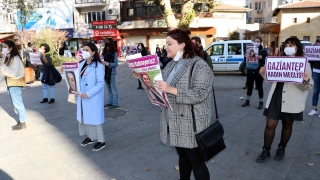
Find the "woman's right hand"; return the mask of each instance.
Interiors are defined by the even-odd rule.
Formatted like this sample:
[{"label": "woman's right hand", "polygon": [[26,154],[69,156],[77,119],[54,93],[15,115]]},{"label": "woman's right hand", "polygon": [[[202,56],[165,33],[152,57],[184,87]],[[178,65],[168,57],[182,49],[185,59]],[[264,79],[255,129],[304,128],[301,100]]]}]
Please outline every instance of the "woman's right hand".
[{"label": "woman's right hand", "polygon": [[261,66],[259,73],[261,74],[265,74],[266,70],[267,69],[263,66],[262,68]]},{"label": "woman's right hand", "polygon": [[136,72],[132,71],[133,76],[138,79],[139,77],[139,76]]}]

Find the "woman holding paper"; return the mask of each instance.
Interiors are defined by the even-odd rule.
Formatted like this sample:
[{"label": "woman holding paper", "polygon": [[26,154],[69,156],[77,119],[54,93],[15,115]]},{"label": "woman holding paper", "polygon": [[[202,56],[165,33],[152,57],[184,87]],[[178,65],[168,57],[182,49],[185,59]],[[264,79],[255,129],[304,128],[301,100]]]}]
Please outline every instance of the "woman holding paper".
[{"label": "woman holding paper", "polygon": [[104,70],[104,66],[101,62],[98,52],[98,50],[94,43],[88,43],[83,46],[83,56],[84,60],[79,63],[79,70],[78,68],[80,89],[81,94],[77,96],[77,119],[79,122],[79,128],[80,136],[86,135],[88,137],[80,144],[83,146],[94,143],[95,139],[97,141],[92,150],[94,151],[98,151],[105,147],[105,142],[104,133],[102,125],[104,122],[104,87],[105,83],[104,78],[105,71]]},{"label": "woman holding paper", "polygon": [[25,129],[26,127],[25,120],[26,122],[26,112],[22,96],[22,87],[25,86],[24,75],[24,66],[20,55],[19,54],[18,50],[14,42],[9,40],[7,40],[3,43],[3,47],[2,50],[4,62],[0,59],[0,72],[4,75],[6,79],[6,83],[7,87],[10,97],[15,109],[17,110],[19,116],[19,120],[18,120],[16,125],[12,126],[12,130],[18,130]]},{"label": "woman holding paper", "polygon": [[[199,153],[198,146],[196,142],[193,128],[193,124],[191,108],[193,106],[195,110],[197,132],[201,132],[212,124],[213,120],[212,113],[212,107],[213,97],[212,90],[214,78],[213,72],[206,62],[196,55],[198,53],[195,46],[192,42],[189,36],[190,32],[189,30],[185,31],[176,29],[167,33],[166,44],[167,55],[169,58],[173,58],[173,61],[169,62],[163,72],[163,81],[159,80],[156,81],[156,86],[159,90],[167,93],[168,100],[173,110],[161,108],[160,133],[160,139],[165,145],[167,142],[167,135],[169,132],[170,145],[175,147],[179,157],[180,179],[190,179],[192,170],[196,180],[209,180],[210,178],[209,172],[204,160]],[[191,71],[192,67],[194,67],[192,73]]]},{"label": "woman holding paper", "polygon": [[[256,160],[256,162],[263,163],[266,159],[270,158],[270,151],[271,147],[275,134],[275,130],[278,124],[279,120],[282,120],[282,126],[281,139],[277,149],[274,159],[278,161],[283,159],[285,154],[285,149],[288,142],[291,136],[292,130],[293,121],[303,121],[303,112],[308,92],[313,86],[313,80],[309,77],[311,77],[311,69],[309,63],[306,63],[307,66],[305,74],[303,72],[304,80],[303,84],[288,83],[278,82],[273,82],[268,97],[265,107],[264,115],[268,118],[267,119],[264,135],[264,143],[263,150]],[[295,38],[288,38],[285,42],[285,47],[284,52],[286,56],[299,57],[304,57],[303,47],[299,39]],[[265,77],[266,68],[262,67],[260,70],[260,74]]]}]

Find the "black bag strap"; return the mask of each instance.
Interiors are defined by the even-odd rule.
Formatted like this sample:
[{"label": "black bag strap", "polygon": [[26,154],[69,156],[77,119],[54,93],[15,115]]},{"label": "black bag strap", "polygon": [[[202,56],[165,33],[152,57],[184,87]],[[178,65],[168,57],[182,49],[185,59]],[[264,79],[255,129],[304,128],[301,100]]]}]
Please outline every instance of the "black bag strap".
[{"label": "black bag strap", "polygon": [[[215,95],[214,88],[212,85],[212,89],[214,101],[215,113],[216,117],[216,121],[219,121],[218,113],[217,108]],[[196,124],[195,120],[194,107],[195,106],[191,105],[191,110],[192,114],[193,126],[194,132],[196,135],[197,130],[196,132]],[[194,67],[196,63],[196,61],[195,61],[192,66],[190,73],[190,83],[191,81]]]}]

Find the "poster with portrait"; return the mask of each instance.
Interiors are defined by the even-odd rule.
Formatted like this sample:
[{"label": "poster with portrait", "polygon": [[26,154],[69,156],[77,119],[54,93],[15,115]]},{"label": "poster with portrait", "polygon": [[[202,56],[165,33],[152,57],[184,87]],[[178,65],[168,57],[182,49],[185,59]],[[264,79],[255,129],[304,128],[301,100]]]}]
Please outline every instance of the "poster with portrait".
[{"label": "poster with portrait", "polygon": [[246,46],[246,63],[251,64],[258,64],[259,62],[258,53],[259,55],[259,46],[255,45],[251,45],[249,44],[247,45]]},{"label": "poster with portrait", "polygon": [[138,77],[151,102],[152,104],[167,108],[168,109],[172,110],[172,108],[167,98],[167,97],[166,93],[161,91],[154,86],[156,80],[163,80],[158,58],[157,55],[153,55],[145,56],[142,57],[140,53],[132,55],[126,57],[126,61],[128,65],[131,69]]},{"label": "poster with portrait", "polygon": [[68,90],[68,94],[72,94],[76,95],[80,94],[80,87],[79,80],[78,69],[79,63],[77,62],[65,62],[61,64],[64,71],[64,74]]}]

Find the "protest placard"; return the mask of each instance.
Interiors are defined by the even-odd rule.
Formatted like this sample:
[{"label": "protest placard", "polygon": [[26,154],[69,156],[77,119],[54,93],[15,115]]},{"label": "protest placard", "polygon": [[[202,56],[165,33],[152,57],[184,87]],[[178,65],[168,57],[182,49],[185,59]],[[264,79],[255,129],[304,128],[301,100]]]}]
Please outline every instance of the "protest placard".
[{"label": "protest placard", "polygon": [[304,50],[306,54],[308,61],[320,61],[320,46],[313,45],[315,46],[310,45],[306,45],[304,48]]},{"label": "protest placard", "polygon": [[268,57],[267,56],[265,65],[266,69],[266,80],[270,82],[288,82],[301,84],[303,82],[304,76],[303,78],[303,73],[305,73],[306,68],[307,58],[305,57]]},{"label": "protest placard", "polygon": [[29,52],[30,60],[31,64],[43,65],[42,64],[42,62],[41,62],[39,53],[37,53]]},{"label": "protest placard", "polygon": [[63,71],[64,69],[64,74],[66,78],[66,81],[69,95],[70,94],[80,94],[80,90],[79,79],[78,69],[79,63],[77,62],[63,62],[62,65]]},{"label": "protest placard", "polygon": [[249,44],[247,45],[246,46],[246,63],[251,64],[259,64],[259,57],[258,59],[259,51],[259,46],[257,45],[253,45]]},{"label": "protest placard", "polygon": [[154,86],[156,80],[162,80],[162,76],[160,68],[159,61],[157,55],[155,55],[143,56],[142,58],[140,53],[137,54],[129,56],[126,57],[126,61],[131,70],[137,75],[142,85],[147,93],[152,104],[164,107],[172,110],[171,106],[167,98],[166,93],[161,91]]}]

